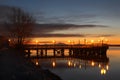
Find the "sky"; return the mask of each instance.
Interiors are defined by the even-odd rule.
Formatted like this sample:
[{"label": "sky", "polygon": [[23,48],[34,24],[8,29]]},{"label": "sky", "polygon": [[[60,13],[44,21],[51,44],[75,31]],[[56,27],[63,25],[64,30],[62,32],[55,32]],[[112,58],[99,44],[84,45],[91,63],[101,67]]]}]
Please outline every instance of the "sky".
[{"label": "sky", "polygon": [[76,42],[80,39],[82,43],[84,39],[87,39],[89,41],[93,39],[97,42],[98,39],[101,39],[101,37],[104,37],[104,39],[108,39],[108,42],[111,44],[120,44],[120,21],[120,0],[0,0],[0,6],[21,7],[20,8],[34,16],[35,20],[36,18],[36,23],[38,24],[34,32],[35,36],[40,38],[39,40],[43,41],[48,40],[64,41],[71,40]]}]

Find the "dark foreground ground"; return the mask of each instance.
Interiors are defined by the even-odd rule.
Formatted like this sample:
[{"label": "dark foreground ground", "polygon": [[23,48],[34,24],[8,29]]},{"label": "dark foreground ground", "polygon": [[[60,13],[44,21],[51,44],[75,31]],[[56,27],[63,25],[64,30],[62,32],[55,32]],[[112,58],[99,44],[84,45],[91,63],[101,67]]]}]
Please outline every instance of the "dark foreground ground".
[{"label": "dark foreground ground", "polygon": [[29,59],[24,58],[21,54],[23,54],[19,51],[17,51],[13,49],[3,49],[1,50],[0,51],[0,80],[61,80],[61,78],[56,75],[52,73],[48,70],[44,70],[39,67],[41,66],[36,66],[32,63],[31,63]]}]

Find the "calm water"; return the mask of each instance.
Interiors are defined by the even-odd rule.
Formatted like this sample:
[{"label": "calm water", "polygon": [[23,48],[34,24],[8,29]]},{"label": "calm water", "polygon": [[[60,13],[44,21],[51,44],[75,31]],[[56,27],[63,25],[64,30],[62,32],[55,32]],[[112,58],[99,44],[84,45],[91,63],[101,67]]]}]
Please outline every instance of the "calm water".
[{"label": "calm water", "polygon": [[37,64],[35,65],[39,65],[43,67],[41,68],[48,69],[59,76],[64,80],[120,80],[120,47],[110,47],[107,52],[107,56],[109,59],[109,61],[101,61],[103,62],[99,61],[85,60],[69,58],[57,59],[42,59],[36,60],[38,59],[32,60]]}]

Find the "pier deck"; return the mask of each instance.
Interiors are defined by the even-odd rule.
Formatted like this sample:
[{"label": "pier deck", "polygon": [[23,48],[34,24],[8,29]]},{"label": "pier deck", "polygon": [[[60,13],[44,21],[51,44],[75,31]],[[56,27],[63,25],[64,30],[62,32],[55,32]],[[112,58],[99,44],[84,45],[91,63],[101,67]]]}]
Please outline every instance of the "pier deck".
[{"label": "pier deck", "polygon": [[[44,58],[50,58],[54,57],[52,58],[59,57],[57,58],[70,57],[80,57],[86,55],[86,56],[90,56],[93,57],[91,56],[101,57],[102,55],[106,55],[106,52],[108,48],[108,45],[105,44],[101,45],[25,45],[24,50],[25,48],[25,50],[28,55],[28,57],[32,57],[34,56],[30,56],[31,52],[31,50],[36,50],[36,56],[33,57]],[[53,51],[53,55],[51,56],[48,55],[48,50],[52,50]],[[69,55],[66,56],[65,54],[65,50],[66,48],[69,52]],[[59,55],[59,56],[57,55],[58,53]]]}]

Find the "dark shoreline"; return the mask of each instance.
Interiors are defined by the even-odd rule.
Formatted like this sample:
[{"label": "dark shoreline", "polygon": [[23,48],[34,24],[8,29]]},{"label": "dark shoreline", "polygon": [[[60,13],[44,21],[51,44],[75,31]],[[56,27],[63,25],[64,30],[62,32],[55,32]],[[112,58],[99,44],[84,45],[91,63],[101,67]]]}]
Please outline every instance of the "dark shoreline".
[{"label": "dark shoreline", "polygon": [[23,57],[23,54],[20,54],[23,52],[12,49],[3,49],[5,50],[0,50],[0,68],[1,66],[0,71],[0,80],[63,80],[60,77],[53,73],[48,70],[44,70],[40,68],[42,67],[38,66],[34,66],[36,65],[34,64],[29,60],[31,59],[25,59],[27,58]]}]

